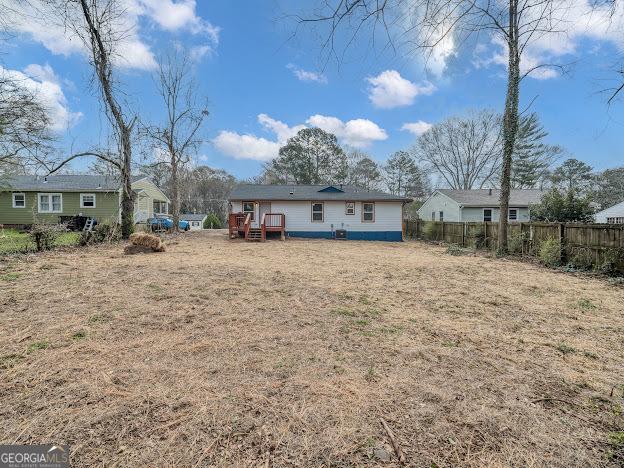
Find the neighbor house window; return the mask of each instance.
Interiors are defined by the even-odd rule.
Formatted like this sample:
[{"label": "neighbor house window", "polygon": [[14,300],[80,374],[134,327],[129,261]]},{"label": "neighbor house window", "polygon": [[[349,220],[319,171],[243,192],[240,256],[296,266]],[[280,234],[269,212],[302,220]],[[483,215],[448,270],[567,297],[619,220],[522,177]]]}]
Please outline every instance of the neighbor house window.
[{"label": "neighbor house window", "polygon": [[58,213],[62,212],[62,194],[42,193],[38,193],[38,211],[41,213]]},{"label": "neighbor house window", "polygon": [[432,212],[431,215],[431,221],[435,221],[435,212]]},{"label": "neighbor house window", "polygon": [[200,222],[198,221],[192,221],[192,223],[191,223],[193,227],[198,227],[200,226]]},{"label": "neighbor house window", "polygon": [[487,209],[487,208],[483,210],[483,221],[486,222],[491,222],[492,220],[492,214],[493,210],[491,209]]},{"label": "neighbor house window", "polygon": [[81,193],[80,196],[80,207],[83,208],[95,208],[96,206],[96,198],[95,194],[91,194]]},{"label": "neighbor house window", "polygon": [[509,209],[508,220],[511,221],[517,221],[518,217],[518,209],[516,208],[511,208]]},{"label": "neighbor house window", "polygon": [[12,196],[12,207],[15,208],[25,208],[25,194],[23,193],[13,193]]},{"label": "neighbor house window", "polygon": [[251,214],[251,218],[250,218],[253,222],[255,214],[254,202],[252,201],[244,201],[242,204],[244,214]]},{"label": "neighbor house window", "polygon": [[167,209],[167,203],[166,201],[162,201],[154,200],[153,205],[153,209],[155,214],[167,214],[168,210]]},{"label": "neighbor house window", "polygon": [[346,215],[355,215],[355,202],[346,202]]},{"label": "neighbor house window", "polygon": [[439,214],[439,221],[443,221],[444,220],[444,216],[443,211],[440,211]]},{"label": "neighbor house window", "polygon": [[607,223],[610,224],[624,224],[624,217],[607,217]]},{"label": "neighbor house window", "polygon": [[317,203],[312,203],[311,209],[312,211],[312,222],[323,222],[324,220],[324,204],[320,202],[315,202]]},{"label": "neighbor house window", "polygon": [[374,222],[375,203],[362,203],[362,221],[365,222]]}]

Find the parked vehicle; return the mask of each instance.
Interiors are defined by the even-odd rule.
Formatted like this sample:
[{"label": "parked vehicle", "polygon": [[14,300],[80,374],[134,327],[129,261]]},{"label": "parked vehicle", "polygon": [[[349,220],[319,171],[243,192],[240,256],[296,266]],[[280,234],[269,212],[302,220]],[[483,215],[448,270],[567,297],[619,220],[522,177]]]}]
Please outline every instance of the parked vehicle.
[{"label": "parked vehicle", "polygon": [[[147,223],[151,228],[151,229],[156,231],[161,230],[172,230],[174,225],[172,218],[168,217],[158,217],[154,218],[148,218]],[[180,230],[184,231],[188,231],[190,228],[190,222],[183,220],[179,220],[178,226]]]}]

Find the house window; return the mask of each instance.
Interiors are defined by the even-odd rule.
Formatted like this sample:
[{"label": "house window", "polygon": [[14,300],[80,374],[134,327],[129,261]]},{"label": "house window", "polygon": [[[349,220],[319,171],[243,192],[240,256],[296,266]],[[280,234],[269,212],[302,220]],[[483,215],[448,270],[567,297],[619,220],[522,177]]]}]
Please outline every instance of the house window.
[{"label": "house window", "polygon": [[346,202],[345,207],[346,205],[346,215],[355,215],[355,202]]},{"label": "house window", "polygon": [[25,208],[25,194],[23,193],[13,193],[12,196],[12,207],[15,208]]},{"label": "house window", "polygon": [[435,221],[435,212],[432,212],[431,215],[431,221]]},{"label": "house window", "polygon": [[191,223],[193,227],[199,227],[200,225],[199,221],[192,221]]},{"label": "house window", "polygon": [[58,213],[62,212],[62,194],[42,193],[38,193],[38,211],[41,213]]},{"label": "house window", "polygon": [[509,209],[508,220],[511,221],[517,221],[518,217],[518,209],[516,208],[511,208]]},{"label": "house window", "polygon": [[375,203],[362,203],[362,222],[374,222]]},{"label": "house window", "polygon": [[492,214],[493,210],[488,208],[485,208],[483,211],[483,221],[486,222],[491,222],[492,220]]},{"label": "house window", "polygon": [[95,208],[96,206],[96,198],[95,194],[91,194],[81,193],[80,196],[80,207],[83,208]]},{"label": "house window", "polygon": [[624,224],[624,217],[607,217],[607,223],[610,224]]},{"label": "house window", "polygon": [[311,207],[312,213],[312,222],[323,222],[324,220],[324,204],[319,202],[315,202],[314,204],[313,202]]},{"label": "house window", "polygon": [[162,201],[154,200],[153,203],[153,209],[155,214],[168,214],[167,203],[166,201]]},{"label": "house window", "polygon": [[251,214],[251,221],[255,220],[254,219],[255,213],[254,201],[244,201],[242,204],[244,214]]},{"label": "house window", "polygon": [[443,211],[440,211],[439,214],[439,221],[443,222],[442,221],[444,220],[444,216]]}]

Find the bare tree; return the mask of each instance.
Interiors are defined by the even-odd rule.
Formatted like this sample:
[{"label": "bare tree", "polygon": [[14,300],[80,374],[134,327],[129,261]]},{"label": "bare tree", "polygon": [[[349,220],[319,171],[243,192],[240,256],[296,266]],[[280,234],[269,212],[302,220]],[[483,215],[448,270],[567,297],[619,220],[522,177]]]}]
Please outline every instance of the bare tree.
[{"label": "bare tree", "polygon": [[196,84],[192,78],[190,62],[187,55],[177,52],[166,55],[160,63],[158,73],[157,86],[165,108],[166,115],[163,124],[145,127],[145,132],[152,142],[152,147],[158,156],[154,164],[167,166],[171,170],[170,185],[174,229],[178,229],[181,202],[180,191],[180,170],[191,160],[191,156],[196,153],[202,141],[199,131],[205,119],[209,114],[207,101],[198,104],[196,94]]},{"label": "bare tree", "polygon": [[493,182],[500,170],[502,137],[501,132],[501,119],[498,113],[490,111],[471,112],[466,118],[453,117],[436,124],[419,138],[412,151],[416,159],[423,163],[440,175],[449,187],[463,190],[481,188]]},{"label": "bare tree", "polygon": [[19,168],[34,165],[40,165],[45,158],[51,151],[54,138],[50,129],[51,121],[47,110],[32,90],[25,86],[20,78],[12,75],[0,67],[0,170],[11,172]]},{"label": "bare tree", "polygon": [[115,61],[120,55],[118,48],[127,32],[121,26],[121,19],[125,13],[120,0],[50,0],[45,3],[52,4],[61,15],[67,28],[82,40],[89,54],[90,63],[93,69],[94,81],[101,95],[103,108],[111,125],[113,137],[117,145],[116,152],[104,151],[95,149],[76,153],[57,164],[49,170],[50,175],[74,159],[87,156],[95,157],[115,167],[119,172],[121,187],[121,229],[123,238],[127,238],[134,231],[134,204],[135,196],[132,190],[132,135],[137,118],[122,105],[122,97],[115,74]]},{"label": "bare tree", "polygon": [[[329,26],[324,47],[334,53],[335,41],[341,29],[349,29],[353,33],[346,38],[347,46],[355,41],[359,33],[368,26],[374,31],[381,29],[388,44],[392,46],[398,41],[410,46],[410,51],[423,50],[429,56],[442,44],[450,42],[462,43],[471,36],[485,33],[507,47],[507,87],[503,120],[503,153],[501,171],[501,212],[507,213],[509,202],[511,163],[518,128],[519,114],[519,93],[521,79],[537,69],[554,65],[550,64],[538,64],[521,73],[521,59],[528,46],[548,33],[555,32],[560,23],[557,17],[564,13],[567,2],[560,0],[508,0],[502,1],[478,0],[326,0],[321,8],[310,18],[299,18],[300,23]],[[501,216],[499,223],[499,251],[507,252],[507,216]]]}]

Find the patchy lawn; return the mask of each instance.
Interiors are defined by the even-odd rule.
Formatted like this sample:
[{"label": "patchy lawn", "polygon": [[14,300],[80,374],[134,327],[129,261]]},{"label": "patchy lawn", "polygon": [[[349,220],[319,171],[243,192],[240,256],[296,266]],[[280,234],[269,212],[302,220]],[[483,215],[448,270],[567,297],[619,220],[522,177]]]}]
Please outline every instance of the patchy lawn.
[{"label": "patchy lawn", "polygon": [[413,242],[395,243],[294,240],[256,244],[228,240],[222,232],[183,234],[161,254],[122,256],[120,246],[95,247],[6,260],[0,266],[0,443],[70,443],[73,465],[162,466],[338,466],[398,464],[380,418],[385,419],[411,466],[618,466],[624,461],[624,289],[600,280],[556,272],[519,262],[446,254],[444,248]]},{"label": "patchy lawn", "polygon": [[[9,254],[33,252],[36,248],[34,243],[28,233],[19,231],[12,229],[4,229],[0,231],[0,256]],[[78,245],[80,238],[80,232],[63,232],[58,235],[55,242],[55,247],[70,246]]]}]

